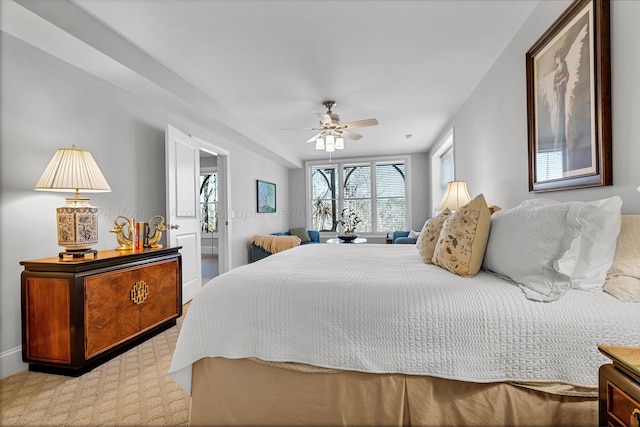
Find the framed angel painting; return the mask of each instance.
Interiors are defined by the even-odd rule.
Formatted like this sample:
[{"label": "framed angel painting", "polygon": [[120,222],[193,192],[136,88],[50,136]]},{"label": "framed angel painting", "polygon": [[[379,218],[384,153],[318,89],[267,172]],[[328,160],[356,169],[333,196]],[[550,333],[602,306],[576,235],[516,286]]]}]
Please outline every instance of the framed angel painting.
[{"label": "framed angel painting", "polygon": [[576,0],[541,37],[526,54],[527,101],[529,157],[529,190],[535,192],[612,185],[612,159],[609,30],[609,0]]}]

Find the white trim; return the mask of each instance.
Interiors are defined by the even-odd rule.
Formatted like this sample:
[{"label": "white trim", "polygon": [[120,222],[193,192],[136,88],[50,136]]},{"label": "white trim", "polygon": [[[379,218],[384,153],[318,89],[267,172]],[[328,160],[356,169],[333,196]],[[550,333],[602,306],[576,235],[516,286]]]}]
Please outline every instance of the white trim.
[{"label": "white trim", "polygon": [[22,347],[18,346],[10,349],[1,353],[0,354],[0,379],[3,379],[25,370],[28,369],[28,365],[22,361]]}]

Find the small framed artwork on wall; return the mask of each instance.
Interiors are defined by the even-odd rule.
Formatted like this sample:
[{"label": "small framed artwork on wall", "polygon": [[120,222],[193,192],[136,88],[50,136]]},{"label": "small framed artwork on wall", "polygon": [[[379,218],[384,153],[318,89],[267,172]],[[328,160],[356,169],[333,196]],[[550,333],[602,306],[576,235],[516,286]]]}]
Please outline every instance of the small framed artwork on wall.
[{"label": "small framed artwork on wall", "polygon": [[526,59],[529,174],[529,190],[535,192],[612,185],[611,87],[609,42],[610,34],[609,2],[596,0],[575,0],[569,7],[527,52]]},{"label": "small framed artwork on wall", "polygon": [[276,212],[276,184],[260,180],[257,180],[257,213],[269,213]]}]

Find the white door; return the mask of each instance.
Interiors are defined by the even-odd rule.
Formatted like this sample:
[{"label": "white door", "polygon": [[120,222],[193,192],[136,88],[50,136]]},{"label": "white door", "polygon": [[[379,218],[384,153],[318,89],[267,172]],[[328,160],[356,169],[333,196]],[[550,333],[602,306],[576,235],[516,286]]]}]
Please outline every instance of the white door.
[{"label": "white door", "polygon": [[166,159],[167,194],[167,212],[168,222],[171,226],[168,232],[167,240],[170,246],[181,246],[180,252],[182,256],[182,304],[190,301],[201,288],[201,249],[200,240],[201,236],[200,225],[199,186],[199,149],[198,142],[169,124],[166,133],[165,155]]}]

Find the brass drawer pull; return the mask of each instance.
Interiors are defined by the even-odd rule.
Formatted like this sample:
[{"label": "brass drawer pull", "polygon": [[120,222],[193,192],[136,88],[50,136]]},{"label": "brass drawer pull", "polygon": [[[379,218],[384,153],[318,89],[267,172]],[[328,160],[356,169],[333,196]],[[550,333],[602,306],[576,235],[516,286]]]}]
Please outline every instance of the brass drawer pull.
[{"label": "brass drawer pull", "polygon": [[149,293],[147,284],[143,280],[135,283],[130,293],[130,298],[134,304],[139,305],[144,302]]},{"label": "brass drawer pull", "polygon": [[631,415],[630,420],[630,427],[636,427],[640,426],[640,409],[636,408]]}]

